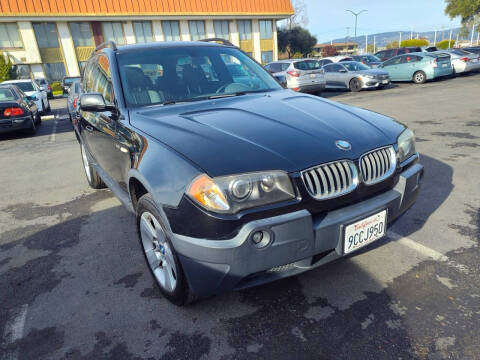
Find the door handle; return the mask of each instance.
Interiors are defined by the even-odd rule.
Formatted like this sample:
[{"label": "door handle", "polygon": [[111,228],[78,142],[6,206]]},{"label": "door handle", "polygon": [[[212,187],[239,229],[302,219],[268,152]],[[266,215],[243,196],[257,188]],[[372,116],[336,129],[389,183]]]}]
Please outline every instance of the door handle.
[{"label": "door handle", "polygon": [[85,129],[89,132],[93,132],[93,127],[89,125],[88,125],[84,127],[86,128]]}]

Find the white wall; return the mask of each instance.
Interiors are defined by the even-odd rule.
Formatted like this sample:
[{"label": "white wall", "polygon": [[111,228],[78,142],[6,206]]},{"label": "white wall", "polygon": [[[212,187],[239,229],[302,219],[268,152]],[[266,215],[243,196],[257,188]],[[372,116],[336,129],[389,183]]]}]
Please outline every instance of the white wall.
[{"label": "white wall", "polygon": [[276,20],[273,20],[273,40],[274,44],[273,55],[273,61],[278,61],[278,41],[277,28],[277,24]]},{"label": "white wall", "polygon": [[79,76],[80,73],[75,50],[73,42],[67,22],[57,22],[57,29],[60,43],[65,61],[66,67],[66,71],[67,75],[72,76]]},{"label": "white wall", "polygon": [[161,23],[161,21],[154,21],[156,20],[152,21],[152,29],[154,41],[164,41],[164,37],[162,28]]},{"label": "white wall", "polygon": [[260,36],[260,32],[259,21],[255,19],[253,20],[252,21],[252,29],[253,49],[253,55],[256,60],[261,63],[261,51]]},{"label": "white wall", "polygon": [[187,20],[181,20],[180,23],[181,41],[189,41],[191,40],[188,22]]},{"label": "white wall", "polygon": [[41,63],[41,59],[35,36],[31,22],[27,21],[18,21],[19,34],[23,42],[24,49],[14,50],[10,50],[6,51],[10,57],[13,62],[18,64],[27,63]]},{"label": "white wall", "polygon": [[215,36],[215,32],[214,27],[213,20],[207,20],[206,19],[205,24],[206,31],[205,31],[207,39],[208,38],[214,38]]},{"label": "white wall", "polygon": [[134,32],[133,25],[131,21],[128,21],[123,24],[124,33],[126,42],[126,44],[132,44],[136,43],[136,40]]},{"label": "white wall", "polygon": [[240,46],[239,34],[238,30],[237,23],[235,20],[231,20],[229,25],[230,33],[230,40],[232,43],[233,44],[238,47]]}]

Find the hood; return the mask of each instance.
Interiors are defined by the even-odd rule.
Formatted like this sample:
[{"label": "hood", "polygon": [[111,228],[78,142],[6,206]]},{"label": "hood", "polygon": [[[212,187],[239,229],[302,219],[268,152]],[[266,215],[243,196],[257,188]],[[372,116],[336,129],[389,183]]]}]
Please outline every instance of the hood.
[{"label": "hood", "polygon": [[[365,110],[344,105],[306,94],[297,94],[289,90],[280,90],[272,92],[182,104],[135,109],[130,111],[130,120],[132,125],[167,145],[195,163],[211,176],[216,176],[263,170],[283,170],[289,172],[297,171],[330,161],[341,159],[357,159],[366,151],[394,143],[404,126],[385,116]],[[345,151],[337,148],[335,144],[336,140],[345,140],[351,143],[351,150]]]}]

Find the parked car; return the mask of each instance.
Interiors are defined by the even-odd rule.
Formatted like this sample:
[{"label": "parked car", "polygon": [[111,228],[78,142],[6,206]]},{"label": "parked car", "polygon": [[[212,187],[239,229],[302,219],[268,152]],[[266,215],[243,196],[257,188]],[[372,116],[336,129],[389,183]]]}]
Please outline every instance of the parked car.
[{"label": "parked car", "polygon": [[82,78],[78,77],[71,77],[67,76],[63,78],[62,83],[63,94],[67,94],[71,84],[72,84],[72,82],[76,80],[80,80]]},{"label": "parked car", "polygon": [[49,99],[53,99],[53,92],[51,86],[47,80],[43,78],[38,78],[40,79],[36,79],[36,81],[40,87],[41,90],[47,92],[47,98]]},{"label": "parked car", "polygon": [[[85,67],[80,102],[79,142],[87,180],[92,188],[109,187],[136,216],[141,247],[153,276],[165,298],[178,305],[184,304],[198,296],[203,297],[234,289],[246,288],[307,271],[356,251],[385,235],[387,226],[414,204],[421,186],[423,170],[416,150],[413,131],[383,115],[306,94],[300,96],[282,88],[261,66],[236,47],[204,42],[172,43],[158,42],[117,47],[113,44],[99,46]],[[256,89],[235,81],[226,68],[226,59],[234,60],[249,70],[248,74],[261,80],[261,87]],[[208,59],[218,77],[207,81],[202,67],[184,67],[179,78],[176,63],[188,56],[195,65],[195,59]],[[153,62],[162,70],[154,80],[157,85],[168,79],[163,87],[154,86],[144,73]]]},{"label": "parked car", "polygon": [[35,96],[31,95],[27,95],[17,87],[13,85],[0,84],[0,134],[3,133],[23,130],[27,131],[31,134],[35,134],[38,126],[41,124],[41,119],[35,101]]},{"label": "parked car", "polygon": [[435,46],[428,46],[424,47],[421,47],[421,50],[424,52],[434,52],[438,51],[438,48]]},{"label": "parked car", "polygon": [[384,62],[379,66],[390,74],[391,81],[412,81],[419,84],[440,77],[451,76],[453,72],[453,69],[449,55],[444,53],[432,53],[420,52],[418,53],[411,53],[404,55],[397,56]]},{"label": "parked car", "polygon": [[476,46],[472,47],[468,47],[461,49],[467,51],[471,53],[479,54],[480,56],[480,46]]},{"label": "parked car", "polygon": [[68,111],[70,120],[72,123],[77,120],[78,112],[78,102],[81,91],[80,80],[75,80],[71,85],[68,91],[67,104]]},{"label": "parked car", "polygon": [[403,48],[395,48],[383,50],[376,52],[375,55],[377,57],[383,62],[387,60],[396,56],[414,52],[422,52],[422,48],[420,47],[405,47]]},{"label": "parked car", "polygon": [[287,88],[300,92],[311,93],[319,93],[325,89],[325,78],[323,70],[317,60],[311,59],[293,59],[289,60],[281,60],[265,65],[265,69],[272,73],[273,76],[277,78],[281,76],[285,76]]},{"label": "parked car", "polygon": [[336,55],[338,56],[324,57],[322,58],[323,62],[328,61],[330,61],[334,63],[344,61],[352,61],[354,60],[352,56],[342,55]]},{"label": "parked car", "polygon": [[371,68],[377,68],[382,62],[379,58],[374,55],[369,54],[366,54],[362,55],[355,55],[351,58],[355,61],[360,62],[370,67]]},{"label": "parked car", "polygon": [[50,105],[48,97],[46,91],[42,91],[40,87],[35,80],[29,79],[20,79],[18,80],[10,80],[2,82],[1,84],[12,84],[17,86],[21,90],[28,96],[35,98],[35,102],[38,110],[41,113],[46,113],[50,111]]},{"label": "parked car", "polygon": [[386,71],[378,69],[373,69],[359,62],[353,61],[326,64],[323,68],[325,72],[326,82],[326,88],[332,88],[349,89],[354,92],[357,92],[363,89],[382,88],[390,83],[390,79],[389,75]]},{"label": "parked car", "polygon": [[442,50],[438,53],[446,53],[450,55],[453,68],[453,75],[471,72],[472,71],[476,71],[480,70],[480,55],[476,54],[466,51],[462,49],[448,49],[446,50]]}]

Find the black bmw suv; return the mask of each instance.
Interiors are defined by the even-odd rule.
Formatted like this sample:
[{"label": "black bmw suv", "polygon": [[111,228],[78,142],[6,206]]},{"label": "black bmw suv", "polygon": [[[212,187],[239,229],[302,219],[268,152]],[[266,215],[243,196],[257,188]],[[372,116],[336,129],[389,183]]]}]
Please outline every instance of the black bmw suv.
[{"label": "black bmw suv", "polygon": [[[387,227],[414,203],[420,190],[423,172],[412,131],[386,116],[305,94],[301,94],[285,89],[262,67],[239,49],[227,42],[202,41],[140,44],[117,47],[112,42],[98,47],[86,65],[82,82],[83,93],[80,99],[80,119],[77,133],[87,180],[92,188],[109,187],[136,216],[140,243],[148,265],[164,296],[177,305],[185,304],[197,297],[205,297],[225,291],[250,287],[306,271],[356,251],[385,235]],[[241,77],[231,68],[242,67]]]}]

